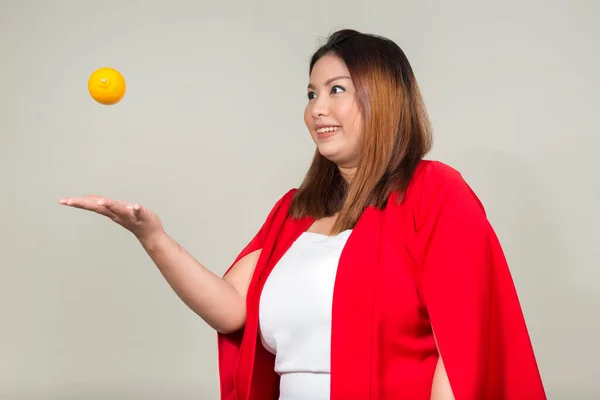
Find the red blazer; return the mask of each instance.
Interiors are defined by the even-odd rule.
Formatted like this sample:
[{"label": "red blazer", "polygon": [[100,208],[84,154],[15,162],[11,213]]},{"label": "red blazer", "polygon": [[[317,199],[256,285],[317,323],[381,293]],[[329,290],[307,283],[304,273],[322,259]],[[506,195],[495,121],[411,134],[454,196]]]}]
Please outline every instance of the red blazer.
[{"label": "red blazer", "polygon": [[[429,400],[434,372],[438,358],[437,342],[455,398],[459,400],[546,400],[542,382],[514,284],[501,246],[479,200],[457,171],[439,162],[422,160],[401,203],[397,194],[392,194],[385,209],[367,208],[357,223],[341,256],[334,290],[331,349],[331,400]],[[277,400],[279,377],[274,371],[274,356],[263,348],[258,335],[258,309],[261,290],[269,273],[294,240],[312,224],[311,217],[293,221],[287,214],[295,188],[279,200],[256,235],[237,257],[235,261],[255,250],[263,248],[247,294],[247,318],[244,330],[228,335],[218,335],[221,400]]]}]

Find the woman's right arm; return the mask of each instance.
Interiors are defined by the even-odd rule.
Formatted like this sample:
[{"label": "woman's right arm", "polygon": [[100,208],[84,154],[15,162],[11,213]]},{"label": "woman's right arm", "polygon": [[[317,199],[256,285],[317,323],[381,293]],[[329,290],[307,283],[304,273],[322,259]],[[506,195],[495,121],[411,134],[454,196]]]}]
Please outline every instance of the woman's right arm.
[{"label": "woman's right arm", "polygon": [[140,240],[144,248],[165,279],[182,301],[212,327],[220,333],[229,333],[239,330],[244,326],[246,317],[246,294],[261,250],[256,250],[237,261],[224,278],[218,276],[199,262],[166,233],[162,232],[149,240]]},{"label": "woman's right arm", "polygon": [[220,333],[231,333],[240,329],[245,325],[246,315],[246,295],[261,249],[250,253],[237,261],[224,278],[219,277],[199,262],[165,232],[158,216],[150,210],[138,204],[114,200],[95,195],[61,199],[60,204],[94,212],[105,216],[132,232],[140,242],[165,279],[182,301],[212,327]]}]

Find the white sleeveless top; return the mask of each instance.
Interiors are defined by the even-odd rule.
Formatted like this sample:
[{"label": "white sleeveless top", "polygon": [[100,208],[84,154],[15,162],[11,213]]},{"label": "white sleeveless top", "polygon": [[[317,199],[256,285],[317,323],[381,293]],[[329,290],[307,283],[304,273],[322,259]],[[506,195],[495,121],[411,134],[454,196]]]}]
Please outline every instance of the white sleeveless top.
[{"label": "white sleeveless top", "polygon": [[330,352],[332,305],[334,284],[340,255],[352,230],[347,230],[335,236],[330,236],[305,231],[292,245],[273,269],[266,282],[261,295],[259,313],[259,332],[263,346],[275,356],[275,370],[280,376],[280,400],[330,400]]}]

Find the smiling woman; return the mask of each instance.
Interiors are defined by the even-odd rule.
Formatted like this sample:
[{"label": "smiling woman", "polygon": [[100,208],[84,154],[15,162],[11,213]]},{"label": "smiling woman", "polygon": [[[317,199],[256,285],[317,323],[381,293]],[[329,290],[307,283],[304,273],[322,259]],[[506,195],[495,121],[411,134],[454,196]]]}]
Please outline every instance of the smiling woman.
[{"label": "smiling woman", "polygon": [[402,49],[388,38],[343,29],[333,34],[311,59],[304,121],[317,149],[304,181],[277,201],[260,229],[235,259],[222,279],[203,266],[166,234],[157,215],[141,205],[94,196],[61,199],[61,203],[105,215],[134,234],[173,289],[186,304],[218,332],[220,387],[222,400],[376,400],[513,399],[543,400],[546,396],[515,287],[503,251],[479,199],[458,171],[440,162],[423,160],[432,145],[429,123],[413,71]]},{"label": "smiling woman", "polygon": [[[223,399],[337,400],[348,399],[500,399],[546,399],[530,340],[506,260],[480,201],[458,172],[443,163],[423,160],[432,143],[428,118],[413,71],[402,49],[389,39],[346,29],[333,34],[311,59],[304,121],[316,146],[313,161],[301,186],[287,193],[276,205],[258,234],[240,254],[238,260],[261,249],[246,301],[247,315],[243,333],[219,335],[221,388]],[[228,273],[235,273],[235,263]]]}]

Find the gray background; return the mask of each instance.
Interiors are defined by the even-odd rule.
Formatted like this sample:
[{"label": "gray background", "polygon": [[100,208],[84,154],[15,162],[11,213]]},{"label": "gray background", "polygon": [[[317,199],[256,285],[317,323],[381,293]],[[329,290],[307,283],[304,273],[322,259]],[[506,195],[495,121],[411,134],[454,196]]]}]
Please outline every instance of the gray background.
[{"label": "gray background", "polygon": [[[375,1],[230,2],[168,1],[34,1],[0,0],[0,213],[0,399],[217,399],[216,334],[178,300],[131,234],[101,216],[59,206],[59,197],[93,193],[139,202],[159,213],[168,232],[210,269],[221,274],[260,225],[278,197],[301,181],[315,148],[303,123],[309,57],[329,32],[344,27],[387,35],[405,50],[414,67],[435,128],[436,144],[430,156],[459,168],[484,202],[509,259],[550,399],[600,399],[598,378],[600,279],[598,147],[600,6],[593,1]],[[122,102],[109,108],[95,103],[87,92],[87,78],[102,65],[117,68],[127,79],[128,91]]]}]

